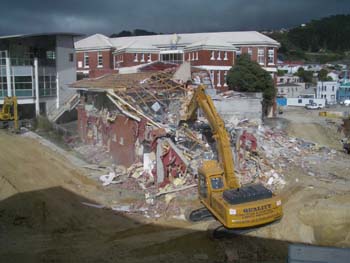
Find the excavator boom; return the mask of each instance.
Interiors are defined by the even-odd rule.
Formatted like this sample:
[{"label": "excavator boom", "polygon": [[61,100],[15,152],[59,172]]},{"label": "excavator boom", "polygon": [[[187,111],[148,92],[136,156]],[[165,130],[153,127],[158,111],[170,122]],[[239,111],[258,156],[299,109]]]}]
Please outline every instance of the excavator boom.
[{"label": "excavator boom", "polygon": [[225,128],[224,122],[217,112],[212,99],[205,92],[205,86],[198,86],[187,108],[187,112],[182,117],[182,121],[195,120],[197,109],[201,108],[212,130],[213,136],[216,142],[218,157],[218,161],[214,160],[203,161],[203,165],[198,170],[198,191],[200,199],[209,212],[203,212],[202,208],[191,213],[190,218],[195,221],[208,217],[208,213],[214,215],[227,229],[248,228],[270,223],[277,220],[282,217],[281,199],[274,195],[271,191],[260,184],[255,184],[240,186],[238,179],[235,175],[234,170],[234,165],[229,136]]},{"label": "excavator boom", "polygon": [[230,188],[239,188],[240,186],[238,181],[234,173],[234,165],[229,136],[226,130],[224,123],[222,119],[217,112],[213,102],[211,98],[205,92],[205,86],[199,86],[195,91],[190,103],[186,114],[183,119],[184,121],[193,120],[196,118],[196,113],[198,108],[201,108],[207,119],[212,130],[213,136],[217,143],[217,149],[220,163],[223,169],[226,182]]}]

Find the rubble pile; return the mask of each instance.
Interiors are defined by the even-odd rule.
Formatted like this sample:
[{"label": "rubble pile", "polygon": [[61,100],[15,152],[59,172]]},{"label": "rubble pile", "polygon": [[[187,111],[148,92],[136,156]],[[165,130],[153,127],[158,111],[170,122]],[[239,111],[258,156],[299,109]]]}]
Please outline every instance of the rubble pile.
[{"label": "rubble pile", "polygon": [[[204,160],[217,159],[216,146],[206,119],[201,118],[194,124],[179,125],[181,118],[188,106],[193,93],[193,87],[171,79],[172,75],[171,71],[149,74],[141,74],[138,82],[133,81],[131,86],[105,91],[103,100],[100,94],[93,93],[87,96],[79,107],[87,123],[84,131],[86,144],[76,148],[89,161],[98,165],[111,161],[110,154],[117,155],[117,160],[125,162],[109,165],[110,169],[98,178],[104,187],[116,187],[130,191],[136,191],[144,194],[144,199],[129,204],[117,203],[112,206],[113,210],[132,213],[138,213],[156,218],[167,213],[177,216],[182,216],[184,211],[178,203],[181,199],[192,200],[197,198],[197,171]],[[310,176],[319,176],[312,170],[315,162],[333,159],[334,152],[297,138],[290,138],[284,131],[260,125],[261,121],[235,118],[233,122],[227,122],[226,127],[230,136],[236,174],[241,184],[261,183],[273,191],[280,191],[286,184],[285,174],[290,166],[294,165],[306,170]],[[196,71],[194,82],[199,82],[209,76]],[[220,96],[224,100],[233,96],[233,92],[227,92]]]}]

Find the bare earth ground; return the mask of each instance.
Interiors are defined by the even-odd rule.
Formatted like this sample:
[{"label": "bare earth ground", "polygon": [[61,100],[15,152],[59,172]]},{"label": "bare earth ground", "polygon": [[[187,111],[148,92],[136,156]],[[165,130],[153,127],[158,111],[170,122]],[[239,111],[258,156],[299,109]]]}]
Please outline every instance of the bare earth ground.
[{"label": "bare earth ground", "polygon": [[[258,260],[269,260],[269,262],[284,262],[288,245],[284,242],[253,237],[243,237],[239,239],[224,241],[211,240],[204,230],[206,226],[202,224],[192,225],[186,222],[163,219],[153,224],[137,217],[130,218],[107,209],[100,209],[83,205],[82,202],[93,203],[97,202],[102,203],[111,198],[117,200],[119,193],[111,196],[108,190],[103,189],[92,180],[85,177],[82,171],[71,165],[66,158],[44,147],[34,140],[0,132],[0,168],[0,262],[224,262],[227,255],[232,258],[239,257],[247,262]],[[278,252],[274,251],[276,247],[280,248]]]},{"label": "bare earth ground", "polygon": [[[322,177],[305,174],[300,167],[291,164],[286,175],[287,185],[281,193],[284,201],[284,217],[279,223],[261,229],[246,236],[220,240],[211,240],[205,231],[209,223],[192,224],[163,217],[153,220],[120,214],[108,209],[102,209],[86,206],[82,202],[108,205],[138,197],[132,193],[125,193],[101,187],[97,182],[87,177],[83,171],[72,164],[67,157],[41,145],[35,140],[16,135],[0,132],[0,262],[226,262],[286,262],[288,242],[297,242],[344,247],[350,247],[350,195],[349,191],[350,157],[340,152],[331,164],[315,158],[312,169],[322,171]],[[290,121],[287,128],[291,136],[299,136],[340,150],[336,133],[321,120],[315,120],[316,113],[306,113],[298,110],[284,113],[284,118]],[[303,122],[307,124],[308,133]]]}]

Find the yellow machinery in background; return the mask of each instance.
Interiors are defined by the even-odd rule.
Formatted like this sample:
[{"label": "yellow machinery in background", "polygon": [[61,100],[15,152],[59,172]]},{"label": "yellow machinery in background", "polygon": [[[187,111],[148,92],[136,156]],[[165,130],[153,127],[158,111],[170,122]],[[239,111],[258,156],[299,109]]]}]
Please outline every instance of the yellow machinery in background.
[{"label": "yellow machinery in background", "polygon": [[226,229],[240,229],[256,227],[279,220],[282,216],[282,199],[275,195],[261,184],[240,185],[234,171],[234,165],[229,136],[225,128],[224,122],[218,114],[211,98],[205,92],[205,86],[199,86],[195,91],[190,103],[184,116],[182,116],[182,121],[194,121],[197,115],[196,113],[198,108],[202,109],[205,116],[208,121],[212,131],[213,137],[216,141],[216,145],[218,157],[218,161],[214,160],[209,160],[203,161],[203,165],[198,170],[198,186],[199,198],[205,207],[191,212],[189,217],[191,221],[200,221],[212,215],[219,220]]},{"label": "yellow machinery in background", "polygon": [[14,97],[5,97],[4,100],[0,113],[0,128],[6,128],[10,126],[11,122],[13,122],[13,126],[15,131],[18,131],[19,127],[18,118],[18,112],[17,97],[13,96]]}]

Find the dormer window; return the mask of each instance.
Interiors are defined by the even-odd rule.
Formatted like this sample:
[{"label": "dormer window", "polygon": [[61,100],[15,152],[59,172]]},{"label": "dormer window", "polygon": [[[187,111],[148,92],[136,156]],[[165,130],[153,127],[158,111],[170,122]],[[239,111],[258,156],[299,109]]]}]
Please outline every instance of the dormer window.
[{"label": "dormer window", "polygon": [[198,60],[198,52],[196,52],[196,60]]},{"label": "dormer window", "polygon": [[152,61],[151,52],[150,54],[149,52],[147,61],[150,62]]},{"label": "dormer window", "polygon": [[134,62],[138,62],[138,54],[136,52],[134,55]]},{"label": "dormer window", "polygon": [[221,52],[219,50],[218,53],[217,60],[221,60]]},{"label": "dormer window", "polygon": [[145,57],[143,52],[141,55],[141,62],[145,62]]},{"label": "dormer window", "polygon": [[224,53],[224,60],[228,60],[228,56],[226,55],[228,55],[226,51]]}]

